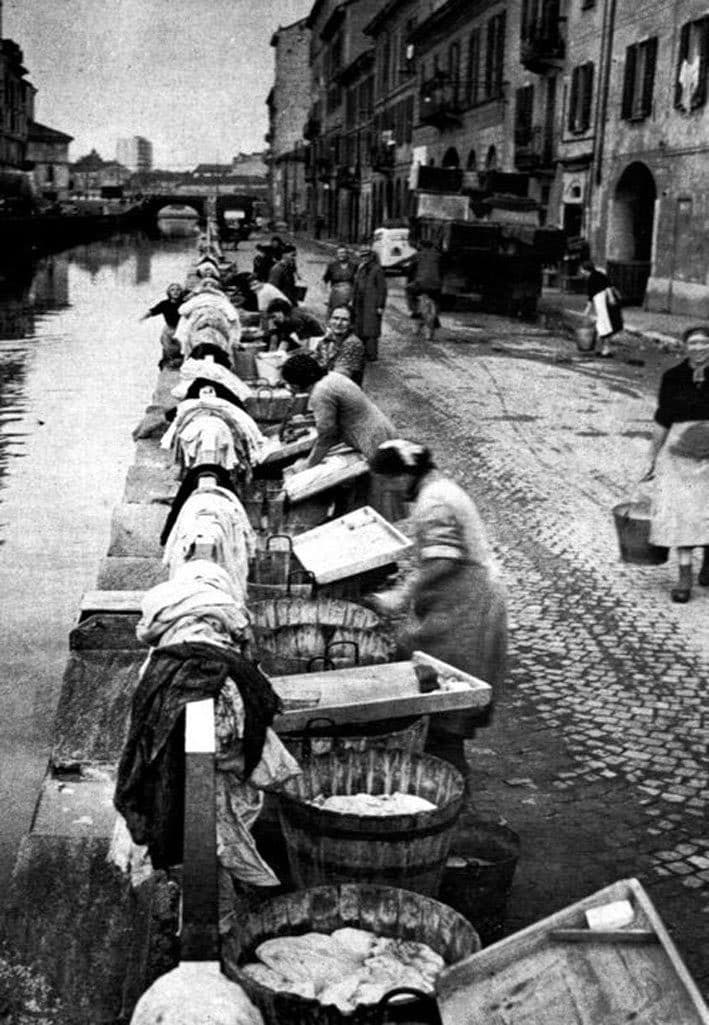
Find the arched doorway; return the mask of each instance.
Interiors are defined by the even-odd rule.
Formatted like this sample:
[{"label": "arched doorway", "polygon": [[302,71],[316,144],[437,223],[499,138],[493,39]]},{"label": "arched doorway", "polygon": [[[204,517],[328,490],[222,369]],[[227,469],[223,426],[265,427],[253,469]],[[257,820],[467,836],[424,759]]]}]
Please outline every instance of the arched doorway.
[{"label": "arched doorway", "polygon": [[491,171],[497,169],[497,155],[495,146],[491,145],[488,149],[485,164],[486,170]]},{"label": "arched doorway", "polygon": [[637,161],[630,164],[623,172],[618,181],[611,201],[607,245],[609,275],[629,303],[642,303],[651,265],[655,203],[657,192],[653,175],[644,163]]},{"label": "arched doorway", "polygon": [[450,147],[446,152],[443,158],[442,165],[443,168],[458,168],[460,165],[460,158],[457,149],[454,147]]},{"label": "arched doorway", "polygon": [[477,157],[475,149],[471,149],[468,155],[466,166],[467,171],[477,171]]}]

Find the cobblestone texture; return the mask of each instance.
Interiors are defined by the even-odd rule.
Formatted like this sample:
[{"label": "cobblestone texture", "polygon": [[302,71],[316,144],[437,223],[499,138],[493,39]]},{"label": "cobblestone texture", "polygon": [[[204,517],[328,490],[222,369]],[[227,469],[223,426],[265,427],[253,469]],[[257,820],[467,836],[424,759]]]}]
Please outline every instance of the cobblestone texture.
[{"label": "cobblestone texture", "polygon": [[[377,366],[369,368],[365,387],[405,435],[430,444],[440,465],[472,493],[490,532],[509,589],[512,663],[506,693],[498,698],[494,724],[468,745],[475,781],[473,803],[477,814],[502,818],[521,834],[523,846],[506,930],[511,932],[615,880],[632,875],[644,882],[702,990],[709,993],[709,825],[707,821],[709,716],[705,682],[709,649],[709,592],[696,588],[688,606],[672,606],[668,591],[676,570],[673,564],[651,569],[620,564],[611,511],[642,473],[659,370],[658,360],[622,349],[612,367],[577,357],[568,342],[536,327],[485,316],[444,316],[440,339],[424,350],[403,310],[400,289],[394,288]],[[308,268],[318,272],[316,255]]]}]

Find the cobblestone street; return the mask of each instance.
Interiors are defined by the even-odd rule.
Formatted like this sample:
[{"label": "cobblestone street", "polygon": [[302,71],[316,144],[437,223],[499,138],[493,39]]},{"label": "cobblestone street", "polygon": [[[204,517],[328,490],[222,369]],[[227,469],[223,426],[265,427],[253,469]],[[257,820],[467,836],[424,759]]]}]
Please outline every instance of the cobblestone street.
[{"label": "cobblestone street", "polygon": [[[522,851],[510,907],[508,931],[515,930],[615,880],[636,875],[648,889],[702,990],[709,993],[709,827],[707,823],[709,718],[705,682],[709,640],[709,592],[695,587],[689,606],[673,606],[668,593],[676,572],[674,562],[651,569],[620,564],[611,508],[631,491],[643,469],[660,370],[677,358],[641,349],[638,340],[622,342],[613,365],[578,356],[570,342],[535,326],[484,315],[446,313],[436,342],[425,350],[404,310],[400,281],[393,280],[379,363],[368,369],[365,387],[405,435],[431,445],[438,463],[474,495],[501,562],[510,597],[511,666],[506,694],[498,696],[494,723],[469,744],[475,811],[489,818],[501,817],[522,836]],[[301,271],[312,280],[319,269],[319,257],[302,253]]]}]

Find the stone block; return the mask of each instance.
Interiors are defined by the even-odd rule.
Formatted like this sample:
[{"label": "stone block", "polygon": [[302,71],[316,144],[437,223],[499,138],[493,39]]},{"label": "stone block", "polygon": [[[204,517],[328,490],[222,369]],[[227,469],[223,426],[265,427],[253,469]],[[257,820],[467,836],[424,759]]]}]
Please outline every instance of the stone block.
[{"label": "stone block", "polygon": [[[123,501],[127,503],[158,504],[169,507],[177,492],[179,485],[176,466],[138,466],[134,465],[128,470],[124,492]],[[167,515],[167,507],[164,514]]]},{"label": "stone block", "polygon": [[159,558],[135,557],[120,557],[108,556],[101,560],[97,580],[97,589],[110,591],[137,590],[147,590],[168,579],[168,572]]},{"label": "stone block", "polygon": [[108,552],[108,556],[161,558],[162,554],[159,538],[164,524],[166,513],[164,506],[143,505],[138,503],[124,503],[114,509],[111,526],[111,537]]}]

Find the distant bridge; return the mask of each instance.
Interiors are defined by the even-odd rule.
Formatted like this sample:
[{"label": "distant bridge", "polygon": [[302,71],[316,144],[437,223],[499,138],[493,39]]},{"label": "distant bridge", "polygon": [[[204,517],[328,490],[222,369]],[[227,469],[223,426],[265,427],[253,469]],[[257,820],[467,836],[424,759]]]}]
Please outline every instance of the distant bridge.
[{"label": "distant bridge", "polygon": [[146,211],[153,219],[157,219],[160,210],[167,206],[188,206],[194,209],[201,220],[205,221],[212,204],[216,207],[217,222],[223,222],[225,211],[239,209],[245,210],[247,220],[252,219],[253,204],[264,198],[256,194],[244,193],[230,193],[206,195],[202,193],[176,193],[143,193],[143,206]]}]

